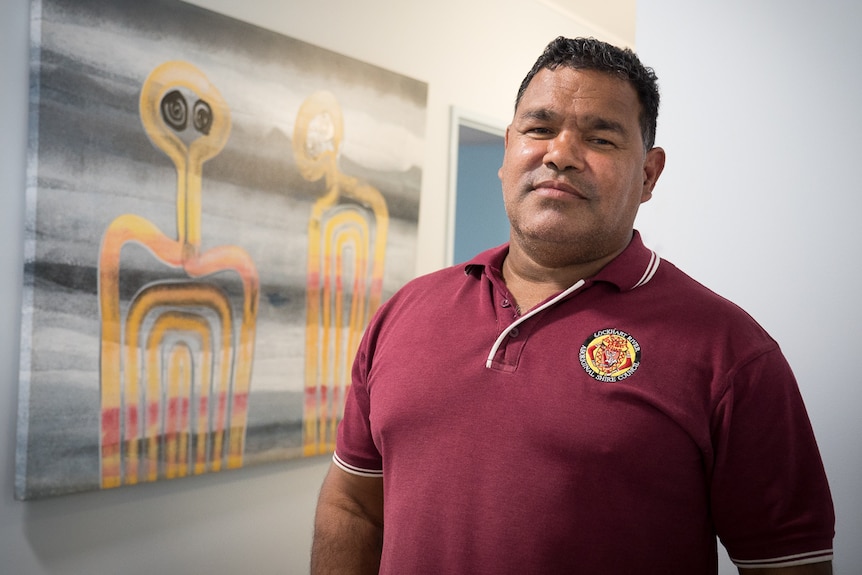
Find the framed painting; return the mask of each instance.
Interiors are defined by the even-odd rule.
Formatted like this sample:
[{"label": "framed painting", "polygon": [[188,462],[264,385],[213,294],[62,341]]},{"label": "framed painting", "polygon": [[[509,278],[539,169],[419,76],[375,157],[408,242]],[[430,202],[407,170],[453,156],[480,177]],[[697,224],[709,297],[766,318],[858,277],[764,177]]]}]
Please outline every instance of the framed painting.
[{"label": "framed painting", "polygon": [[349,381],[350,366],[364,327],[380,303],[413,275],[421,177],[427,84],[176,0],[36,0],[32,3],[30,120],[16,483],[16,498],[27,499],[158,481],[331,452]]}]

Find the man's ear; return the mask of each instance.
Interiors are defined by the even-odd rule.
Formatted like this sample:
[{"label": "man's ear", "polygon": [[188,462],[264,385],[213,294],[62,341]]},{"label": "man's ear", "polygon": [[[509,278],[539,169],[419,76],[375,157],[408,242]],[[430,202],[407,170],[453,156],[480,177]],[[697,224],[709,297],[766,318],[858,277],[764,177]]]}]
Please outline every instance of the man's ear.
[{"label": "man's ear", "polygon": [[643,185],[641,203],[648,201],[652,196],[652,192],[664,168],[666,156],[664,150],[659,147],[654,147],[647,152],[643,167]]}]

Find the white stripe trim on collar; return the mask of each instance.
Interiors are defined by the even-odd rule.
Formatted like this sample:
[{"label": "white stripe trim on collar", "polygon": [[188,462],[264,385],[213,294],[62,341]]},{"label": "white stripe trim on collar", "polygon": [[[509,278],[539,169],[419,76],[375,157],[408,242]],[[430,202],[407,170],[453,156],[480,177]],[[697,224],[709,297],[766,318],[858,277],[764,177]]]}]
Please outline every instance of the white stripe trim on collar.
[{"label": "white stripe trim on collar", "polygon": [[634,289],[642,286],[649,282],[653,277],[658,269],[661,259],[654,251],[650,250],[651,254],[651,258],[641,279],[630,289]]}]

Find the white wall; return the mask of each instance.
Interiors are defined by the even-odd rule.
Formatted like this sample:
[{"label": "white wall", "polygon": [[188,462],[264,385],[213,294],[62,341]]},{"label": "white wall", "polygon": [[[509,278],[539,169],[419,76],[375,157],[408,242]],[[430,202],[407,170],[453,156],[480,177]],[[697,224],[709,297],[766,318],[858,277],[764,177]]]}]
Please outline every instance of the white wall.
[{"label": "white wall", "polygon": [[859,27],[862,5],[853,1],[751,0],[692,2],[685,0],[638,0],[636,44],[643,60],[658,71],[664,104],[659,120],[658,143],[667,149],[668,163],[652,202],[642,208],[640,226],[648,242],[699,280],[743,306],[763,324],[781,344],[797,374],[823,454],[836,505],[837,523],[835,572],[840,575],[862,574],[862,416],[862,371],[858,368],[862,338],[862,265],[860,156],[862,152],[862,79],[858,73],[862,42]]},{"label": "white wall", "polygon": [[[23,503],[12,500],[13,487],[23,240],[22,230],[27,107],[28,0],[3,0],[0,4],[0,284],[0,575],[203,573],[210,575],[243,573],[306,573],[313,509],[319,484],[327,466],[327,459],[302,460],[170,482]],[[445,264],[449,110],[452,105],[507,123],[518,83],[546,43],[556,35],[593,35],[616,41],[538,0],[435,0],[431,2],[390,2],[386,0],[195,0],[196,4],[430,83],[417,272],[431,271]]]}]

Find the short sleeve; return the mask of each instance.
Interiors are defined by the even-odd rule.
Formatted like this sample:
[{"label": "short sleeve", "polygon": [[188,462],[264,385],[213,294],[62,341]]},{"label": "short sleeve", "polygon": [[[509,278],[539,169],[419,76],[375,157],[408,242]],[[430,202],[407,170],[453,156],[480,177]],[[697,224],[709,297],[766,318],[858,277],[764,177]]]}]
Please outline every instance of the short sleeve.
[{"label": "short sleeve", "polygon": [[827,480],[813,432],[796,380],[778,346],[736,368],[729,376],[727,388],[714,414],[713,427],[715,458],[711,488],[711,505],[717,533],[733,562],[740,567],[782,567],[831,559],[834,533],[834,511]]},{"label": "short sleeve", "polygon": [[358,475],[374,477],[382,477],[382,458],[374,443],[370,423],[370,396],[368,386],[368,375],[370,368],[370,356],[368,349],[369,331],[366,331],[355,359],[352,370],[352,380],[345,405],[343,418],[339,425],[333,462],[346,471]]}]

